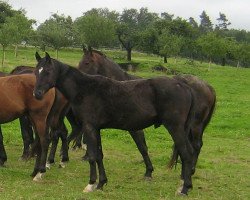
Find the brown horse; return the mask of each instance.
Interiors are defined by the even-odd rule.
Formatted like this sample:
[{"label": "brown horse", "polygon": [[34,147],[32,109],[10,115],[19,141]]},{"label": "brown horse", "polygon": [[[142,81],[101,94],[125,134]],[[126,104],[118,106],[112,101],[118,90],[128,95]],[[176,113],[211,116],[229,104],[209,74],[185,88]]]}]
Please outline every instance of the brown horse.
[{"label": "brown horse", "polygon": [[[21,75],[16,75],[4,77],[0,78],[0,118],[0,124],[6,123],[14,120],[24,115],[28,116],[32,123],[37,137],[37,156],[33,173],[31,175],[35,177],[34,180],[40,179],[42,173],[46,171],[45,165],[47,156],[49,135],[48,134],[48,127],[47,122],[49,122],[50,118],[49,114],[53,105],[55,97],[55,89],[49,90],[44,99],[41,101],[36,100],[33,96],[33,92],[36,79],[33,74],[25,74]],[[7,159],[7,156],[3,144],[2,136],[1,135],[0,147],[1,153],[0,158],[0,162],[2,166]]]},{"label": "brown horse", "polygon": [[[103,162],[103,157],[100,130],[107,128],[113,128],[131,131],[137,131],[153,125],[156,127],[163,125],[171,135],[179,153],[182,161],[182,178],[184,182],[180,190],[180,194],[187,194],[192,185],[192,166],[194,154],[193,149],[188,137],[190,122],[193,116],[193,100],[192,89],[185,84],[175,79],[171,79],[166,77],[147,79],[140,79],[129,81],[117,81],[101,76],[93,76],[82,73],[70,66],[51,58],[48,54],[43,58],[36,52],[36,58],[38,62],[35,72],[37,79],[34,94],[37,99],[43,99],[44,95],[50,88],[55,87],[62,92],[65,97],[69,100],[74,114],[81,123],[82,129],[86,135],[89,156],[90,174],[90,178],[89,183],[83,191],[89,192],[95,189],[102,189],[107,182],[107,178]],[[97,174],[96,163],[99,171],[99,183],[96,185]]]},{"label": "brown horse", "polygon": [[[69,160],[68,154],[67,131],[66,127],[63,121],[66,113],[68,109],[67,103],[68,105],[68,103],[64,96],[57,90],[56,89],[55,97],[55,101],[53,105],[53,110],[60,110],[63,112],[55,112],[53,115],[53,119],[51,123],[51,137],[52,143],[50,152],[48,157],[48,161],[46,166],[49,167],[51,163],[54,163],[54,159],[57,147],[57,145],[59,137],[60,137],[62,142],[62,146],[61,153],[62,157],[61,161],[60,166],[64,166],[64,162]],[[33,137],[33,133],[31,123],[27,116],[21,116],[20,119],[21,132],[23,139],[24,145],[24,149],[23,156],[21,157],[28,158],[30,155],[29,147],[33,144],[34,140]],[[34,72],[35,68],[30,66],[25,66],[21,65],[14,68],[14,69],[9,73],[13,75],[26,74],[31,74]],[[34,150],[35,149],[31,149],[31,154]]]}]

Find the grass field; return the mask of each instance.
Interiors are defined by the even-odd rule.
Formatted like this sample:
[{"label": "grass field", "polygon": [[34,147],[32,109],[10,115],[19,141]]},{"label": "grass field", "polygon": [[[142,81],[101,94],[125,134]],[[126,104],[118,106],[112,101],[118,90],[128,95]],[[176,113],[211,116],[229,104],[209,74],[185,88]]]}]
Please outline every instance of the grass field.
[{"label": "grass field", "polygon": [[[64,169],[58,168],[59,154],[56,158],[57,163],[46,173],[44,180],[40,183],[34,183],[29,175],[33,171],[34,160],[24,162],[19,160],[22,150],[22,143],[18,121],[2,125],[8,160],[5,167],[0,169],[0,200],[21,199],[75,199],[79,200],[106,199],[112,200],[121,199],[131,199],[135,200],[148,199],[182,199],[182,197],[176,197],[175,192],[179,184],[180,163],[175,170],[169,171],[166,166],[171,152],[172,141],[168,133],[161,127],[157,129],[150,127],[145,130],[146,138],[150,154],[155,170],[153,174],[153,180],[149,182],[143,179],[145,168],[140,155],[128,133],[120,130],[103,130],[102,135],[104,154],[104,162],[109,182],[104,190],[88,194],[82,193],[83,188],[87,185],[89,177],[89,164],[81,161],[83,150],[69,151],[70,161]],[[193,178],[193,188],[186,199],[214,199],[233,200],[250,199],[250,80],[250,69],[235,68],[212,65],[209,70],[207,63],[195,62],[191,64],[188,60],[182,59],[175,60],[170,58],[166,66],[179,72],[193,74],[205,80],[215,88],[217,95],[217,103],[215,113],[204,135],[204,144],[199,159],[196,172]],[[147,54],[134,53],[132,57],[134,62],[140,62],[139,67],[135,74],[143,77],[166,76],[162,72],[152,72],[151,65],[163,64],[161,58]],[[35,67],[34,48],[20,48],[18,59],[14,57],[14,51],[9,49],[6,56],[4,71],[9,71],[16,65],[31,65]],[[82,53],[80,50],[71,49],[59,52],[59,60],[75,66],[79,63]],[[108,57],[113,58],[124,57],[125,52],[104,51]],[[51,50],[50,55],[55,57],[55,52]]]}]

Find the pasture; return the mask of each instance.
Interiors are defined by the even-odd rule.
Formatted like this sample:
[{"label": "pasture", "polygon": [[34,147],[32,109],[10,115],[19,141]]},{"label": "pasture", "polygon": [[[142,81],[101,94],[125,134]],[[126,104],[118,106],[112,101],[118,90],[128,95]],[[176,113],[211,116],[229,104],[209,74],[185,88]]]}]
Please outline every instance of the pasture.
[{"label": "pasture", "polygon": [[[59,160],[59,151],[57,154],[56,163],[46,174],[43,181],[39,183],[33,182],[30,176],[34,165],[34,158],[26,162],[19,160],[22,150],[22,142],[18,120],[10,123],[2,125],[8,160],[4,168],[0,168],[0,199],[75,199],[79,200],[88,199],[181,199],[175,196],[176,189],[179,184],[180,164],[173,171],[168,170],[166,166],[170,156],[173,142],[168,133],[161,127],[157,129],[151,127],[145,130],[145,134],[151,159],[154,166],[153,181],[144,181],[143,176],[145,168],[140,155],[128,132],[117,130],[102,130],[102,139],[106,171],[109,181],[102,191],[87,194],[81,193],[89,179],[89,163],[80,161],[84,151],[69,151],[70,161],[64,169],[58,168]],[[187,199],[250,199],[250,126],[250,69],[236,68],[213,65],[208,70],[208,63],[192,62],[185,59],[170,59],[165,66],[178,72],[194,74],[210,83],[215,88],[217,95],[217,102],[214,115],[204,134],[203,140],[204,144],[198,162],[196,172],[193,177],[193,190],[189,192]],[[133,53],[132,60],[140,63],[137,70],[134,74],[144,77],[165,76],[163,72],[152,72],[151,67],[155,65],[163,64],[161,58],[147,54]],[[16,65],[28,65],[35,66],[34,48],[22,47],[19,52],[19,56],[14,58],[14,49],[8,49],[6,56],[4,71],[9,71]],[[74,49],[60,50],[58,59],[76,67],[81,57],[82,51]],[[121,62],[126,52],[116,51],[103,51],[107,56]],[[55,58],[55,52],[48,50],[51,56]]]}]

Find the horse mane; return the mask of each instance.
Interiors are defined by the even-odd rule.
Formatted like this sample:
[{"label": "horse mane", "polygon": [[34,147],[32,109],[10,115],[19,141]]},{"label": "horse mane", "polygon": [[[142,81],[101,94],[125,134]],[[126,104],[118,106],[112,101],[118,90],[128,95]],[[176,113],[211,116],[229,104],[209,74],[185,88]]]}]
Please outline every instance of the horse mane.
[{"label": "horse mane", "polygon": [[105,59],[106,57],[106,55],[102,52],[98,50],[93,49],[90,51],[98,54],[104,57]]}]

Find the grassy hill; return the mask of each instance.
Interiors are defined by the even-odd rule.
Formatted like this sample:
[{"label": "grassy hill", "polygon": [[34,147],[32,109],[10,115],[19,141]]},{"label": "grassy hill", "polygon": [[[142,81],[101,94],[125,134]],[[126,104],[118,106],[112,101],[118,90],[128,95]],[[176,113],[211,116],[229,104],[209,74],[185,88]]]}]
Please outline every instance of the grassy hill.
[{"label": "grassy hill", "polygon": [[[172,141],[168,133],[161,127],[157,129],[150,127],[145,130],[146,138],[150,154],[155,170],[153,174],[153,180],[149,182],[142,179],[145,169],[142,159],[135,145],[127,132],[118,130],[103,130],[102,135],[104,154],[104,162],[109,181],[104,190],[88,194],[82,194],[83,188],[87,185],[89,177],[89,164],[81,161],[82,150],[69,152],[70,160],[65,169],[58,169],[59,152],[56,159],[57,163],[47,172],[42,183],[34,183],[29,175],[33,171],[34,159],[27,162],[18,160],[22,150],[22,141],[18,121],[2,125],[4,139],[8,156],[8,161],[5,168],[0,168],[0,199],[91,199],[139,199],[180,199],[174,195],[179,183],[180,169],[180,163],[175,170],[169,171],[166,166],[171,152]],[[133,62],[140,63],[136,72],[130,72],[143,77],[163,76],[167,74],[160,72],[152,72],[151,66],[162,65],[179,73],[193,74],[205,80],[215,88],[217,95],[217,101],[215,113],[204,134],[204,143],[193,180],[193,189],[189,194],[188,199],[250,199],[250,156],[250,77],[250,69],[226,67],[212,65],[209,70],[208,63],[192,62],[186,59],[177,58],[177,60],[170,58],[168,64],[163,64],[160,57],[138,53],[132,55]],[[36,62],[34,56],[35,48],[20,48],[18,57],[14,59],[14,49],[7,49],[4,71],[9,71],[16,65],[28,65],[35,66]],[[59,60],[76,67],[83,53],[79,50],[71,49],[59,51]],[[105,54],[118,62],[124,62],[125,52],[106,50]],[[57,54],[52,50],[47,50],[53,58]]]}]

